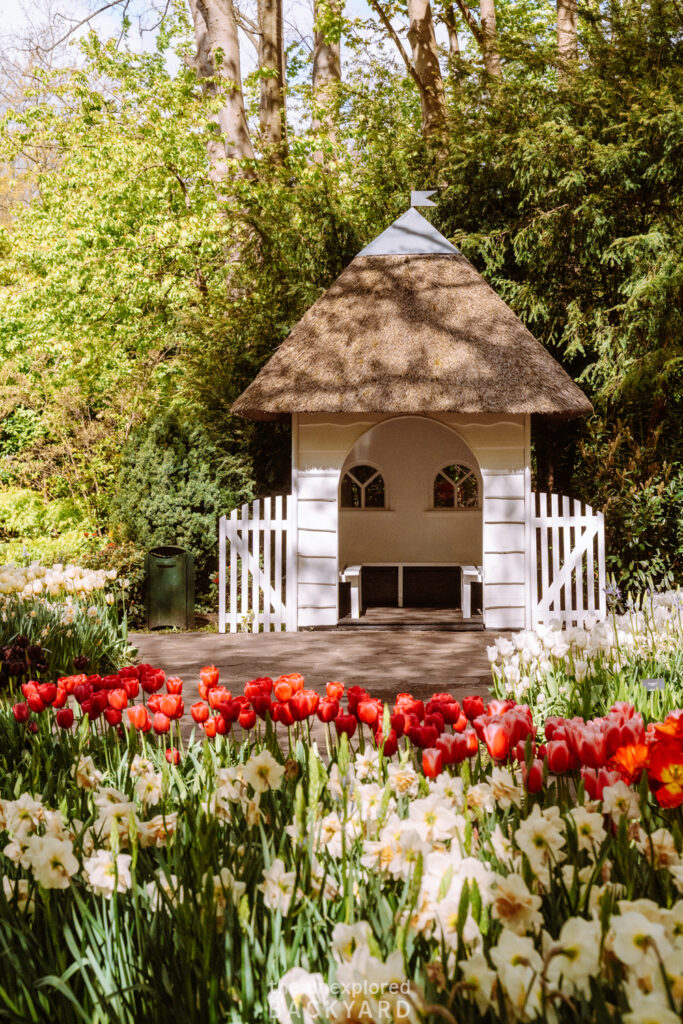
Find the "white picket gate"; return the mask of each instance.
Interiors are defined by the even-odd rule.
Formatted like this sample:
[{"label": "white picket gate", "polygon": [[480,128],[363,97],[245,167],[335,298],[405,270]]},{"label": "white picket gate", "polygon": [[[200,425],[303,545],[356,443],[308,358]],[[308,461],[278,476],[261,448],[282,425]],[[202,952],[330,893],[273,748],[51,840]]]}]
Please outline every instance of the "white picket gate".
[{"label": "white picket gate", "polygon": [[604,618],[606,612],[604,515],[570,497],[554,494],[532,493],[531,524],[536,552],[536,572],[531,571],[531,604],[533,624],[558,620],[567,626],[582,624],[587,617]]},{"label": "white picket gate", "polygon": [[219,632],[259,631],[297,631],[296,588],[296,499],[291,495],[259,499],[219,519]]}]

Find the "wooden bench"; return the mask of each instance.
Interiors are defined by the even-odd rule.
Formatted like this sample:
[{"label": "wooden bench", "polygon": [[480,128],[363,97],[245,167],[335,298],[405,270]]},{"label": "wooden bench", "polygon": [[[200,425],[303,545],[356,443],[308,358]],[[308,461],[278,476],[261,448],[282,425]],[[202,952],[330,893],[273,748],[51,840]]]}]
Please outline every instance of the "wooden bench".
[{"label": "wooden bench", "polygon": [[398,573],[398,608],[404,607],[404,590],[403,581],[404,569],[418,569],[459,568],[461,572],[461,607],[463,619],[468,619],[472,618],[471,603],[471,591],[472,583],[482,583],[482,568],[472,565],[466,565],[459,563],[441,563],[404,562],[400,563],[366,563],[346,566],[340,573],[340,582],[350,584],[351,612],[351,619],[359,619],[361,615],[362,603],[362,589],[361,576],[363,568],[385,568],[396,569]]}]

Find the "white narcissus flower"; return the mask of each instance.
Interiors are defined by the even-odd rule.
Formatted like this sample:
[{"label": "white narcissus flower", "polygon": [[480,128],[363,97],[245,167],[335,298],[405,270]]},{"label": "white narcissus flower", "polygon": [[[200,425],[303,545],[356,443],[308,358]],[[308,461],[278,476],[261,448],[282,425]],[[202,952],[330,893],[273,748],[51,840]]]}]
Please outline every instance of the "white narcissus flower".
[{"label": "white narcissus flower", "polygon": [[353,795],[359,814],[363,821],[368,822],[374,822],[378,820],[384,794],[384,789],[374,782],[363,784],[356,784]]},{"label": "white narcissus flower", "polygon": [[389,780],[392,790],[396,796],[408,795],[409,796],[417,796],[419,784],[419,775],[411,765],[407,764],[402,766],[393,763],[388,765],[387,771]]},{"label": "white narcissus flower", "polygon": [[268,750],[263,750],[258,754],[252,755],[244,766],[242,774],[245,782],[251,785],[255,792],[262,793],[270,789],[278,789],[284,775],[284,769]]},{"label": "white narcissus flower", "polygon": [[514,834],[515,841],[520,850],[526,855],[533,871],[538,875],[547,874],[554,864],[565,858],[563,850],[565,841],[561,829],[562,822],[557,807],[549,808],[542,812],[537,804],[534,804],[531,814],[523,820]]},{"label": "white narcissus flower", "polygon": [[289,910],[293,895],[296,876],[296,872],[286,872],[284,863],[280,858],[276,858],[268,869],[263,870],[264,881],[258,887],[263,894],[266,907],[274,911],[279,911],[286,916]]},{"label": "white narcissus flower", "polygon": [[520,936],[507,928],[503,928],[496,946],[489,951],[491,959],[498,972],[498,980],[511,1003],[516,1016],[522,1019],[528,1017],[533,1019],[534,1011],[540,1010],[542,1003],[542,991],[539,979],[542,968],[542,960],[532,940],[525,936]]},{"label": "white narcissus flower", "polygon": [[367,1024],[398,1021],[417,1024],[419,1007],[421,1003],[420,993],[407,982],[401,952],[397,950],[390,954],[384,962],[368,954],[367,950],[360,948],[355,951],[350,961],[344,961],[337,968],[336,977],[338,997],[327,1010],[331,1024]]},{"label": "white narcissus flower", "polygon": [[513,805],[517,807],[521,806],[522,792],[512,771],[498,766],[494,766],[491,773],[490,782],[493,799],[501,809],[508,809]]},{"label": "white narcissus flower", "polygon": [[135,784],[135,791],[144,806],[148,806],[156,804],[162,799],[163,777],[160,772],[147,771],[139,775]]},{"label": "white narcissus flower", "polygon": [[72,775],[75,779],[77,786],[88,789],[94,789],[99,785],[102,780],[102,773],[97,770],[91,756],[87,755],[81,755],[78,762],[72,769]]},{"label": "white narcissus flower", "polygon": [[662,827],[648,834],[643,828],[639,829],[636,845],[638,849],[653,865],[655,869],[670,868],[683,863],[677,851],[673,836],[667,829]]},{"label": "white narcissus flower", "polygon": [[496,979],[496,972],[491,969],[483,953],[475,953],[466,960],[459,961],[458,965],[462,973],[462,982],[466,984],[465,995],[476,1002],[479,1012],[483,1015],[491,1004],[491,1000],[493,985]]},{"label": "white narcissus flower", "polygon": [[290,1008],[294,1008],[296,1016],[296,1024],[310,1024],[327,1016],[327,1008],[330,1001],[330,991],[322,975],[318,973],[311,974],[298,966],[286,972],[281,978],[276,989],[272,990],[268,996],[268,1003],[271,1015],[278,1024],[294,1024]]},{"label": "white narcissus flower", "polygon": [[27,838],[27,854],[35,880],[45,888],[68,888],[72,877],[79,869],[79,863],[73,852],[73,843],[67,839],[62,839],[52,836],[41,836],[33,835]]},{"label": "white narcissus flower", "polygon": [[32,912],[34,908],[34,902],[33,897],[29,895],[29,883],[27,879],[20,879],[14,880],[5,876],[3,879],[3,888],[5,899],[9,902],[16,900],[17,908],[22,912],[26,910]]},{"label": "white narcissus flower", "polygon": [[596,812],[590,812],[584,807],[578,806],[569,812],[576,828],[579,850],[593,851],[600,846],[606,837],[606,833],[603,823],[603,814]]},{"label": "white narcissus flower", "polygon": [[449,839],[455,836],[459,830],[459,818],[440,798],[437,794],[433,794],[428,797],[412,801],[409,808],[409,820],[422,840],[432,843],[436,841]]},{"label": "white narcissus flower", "polygon": [[340,923],[336,924],[332,933],[331,949],[336,962],[350,961],[356,949],[362,948],[369,950],[369,943],[372,933],[369,923],[364,920],[351,925]]},{"label": "white narcissus flower", "polygon": [[649,954],[656,949],[660,957],[665,957],[670,951],[671,947],[662,924],[649,920],[643,913],[628,911],[612,918],[608,942],[614,954],[622,963],[634,968]]},{"label": "white narcissus flower", "polygon": [[657,992],[646,994],[640,993],[634,994],[630,1001],[631,1010],[622,1015],[623,1024],[680,1024],[681,1018],[667,1003],[666,994]]},{"label": "white narcissus flower", "polygon": [[539,910],[542,902],[541,897],[530,893],[522,876],[518,874],[511,874],[506,877],[495,875],[492,885],[493,898],[491,906],[492,916],[500,921],[504,926],[521,935],[539,930],[543,922],[542,915]]},{"label": "white narcissus flower", "polygon": [[127,892],[132,887],[132,880],[130,872],[131,856],[126,854],[113,855],[109,850],[99,849],[89,858],[84,861],[83,870],[90,888],[95,892],[110,899],[114,891],[121,893]]},{"label": "white narcissus flower", "polygon": [[40,797],[35,798],[23,792],[17,800],[4,802],[4,826],[14,837],[18,841],[30,835],[45,818],[45,810]]},{"label": "white narcissus flower", "polygon": [[617,825],[622,817],[632,820],[640,817],[640,807],[637,795],[622,779],[603,789],[602,804],[603,812],[610,815]]},{"label": "white narcissus flower", "polygon": [[599,921],[574,917],[565,921],[556,942],[551,942],[551,947],[557,951],[548,963],[547,976],[553,985],[561,986],[564,991],[574,988],[588,997],[590,993],[590,979],[598,975],[600,958],[601,928]]}]

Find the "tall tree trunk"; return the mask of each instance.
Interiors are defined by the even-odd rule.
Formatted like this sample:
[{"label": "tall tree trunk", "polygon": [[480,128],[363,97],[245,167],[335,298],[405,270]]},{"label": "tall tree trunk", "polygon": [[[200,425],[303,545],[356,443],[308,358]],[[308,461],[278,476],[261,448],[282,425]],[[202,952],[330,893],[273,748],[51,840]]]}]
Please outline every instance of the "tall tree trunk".
[{"label": "tall tree trunk", "polygon": [[282,0],[258,0],[259,43],[258,52],[259,69],[267,73],[260,79],[260,126],[263,143],[269,149],[272,162],[282,163],[285,154],[286,109],[285,104],[285,69],[282,12]]},{"label": "tall tree trunk", "polygon": [[213,180],[222,181],[227,177],[230,159],[254,159],[254,153],[248,129],[243,100],[238,33],[233,0],[188,0],[194,24],[196,47],[196,55],[194,65],[200,78],[205,79],[217,78],[218,82],[207,82],[206,88],[213,95],[221,92],[224,104],[214,119],[219,127],[222,138],[211,142],[208,148]]},{"label": "tall tree trunk", "polygon": [[420,94],[423,129],[426,135],[430,135],[443,132],[446,121],[446,107],[444,87],[438,57],[438,53],[431,8],[429,0],[408,0],[407,4],[410,23],[408,37],[411,46],[414,69],[421,84]]},{"label": "tall tree trunk", "polygon": [[444,20],[448,31],[449,47],[449,53],[451,57],[456,57],[460,56],[460,48],[457,30],[457,22],[454,8],[452,3],[446,3],[444,7]]},{"label": "tall tree trunk", "polygon": [[483,43],[483,55],[485,67],[488,73],[495,77],[501,77],[502,73],[498,48],[496,25],[495,0],[480,0],[480,8],[481,28]]},{"label": "tall tree trunk", "polygon": [[[331,40],[318,26],[318,20],[321,12],[318,2],[314,0],[314,45],[312,83],[314,104],[321,113],[315,113],[312,122],[313,131],[317,132],[324,128],[332,141],[336,139],[334,109],[337,87],[341,79],[340,42]],[[341,0],[330,0],[330,12],[334,15],[341,15]],[[318,162],[322,162],[322,153],[316,153],[315,158]]]},{"label": "tall tree trunk", "polygon": [[490,75],[498,78],[502,77],[502,72],[498,47],[496,25],[495,0],[480,0],[480,11],[481,25],[477,21],[465,0],[455,0],[458,8],[481,50],[486,70]]},{"label": "tall tree trunk", "polygon": [[560,65],[560,78],[565,80],[568,71],[578,58],[577,27],[577,5],[576,0],[557,0],[557,42]]}]

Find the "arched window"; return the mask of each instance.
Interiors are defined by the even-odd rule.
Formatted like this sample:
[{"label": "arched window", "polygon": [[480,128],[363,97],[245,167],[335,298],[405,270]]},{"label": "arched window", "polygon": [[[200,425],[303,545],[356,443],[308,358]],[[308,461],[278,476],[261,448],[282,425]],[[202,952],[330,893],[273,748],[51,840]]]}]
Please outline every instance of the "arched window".
[{"label": "arched window", "polygon": [[479,485],[474,470],[467,466],[459,464],[452,464],[442,467],[437,474],[434,482],[433,501],[433,508],[454,508],[475,509],[479,507]]},{"label": "arched window", "polygon": [[382,475],[375,467],[368,465],[357,465],[348,470],[344,475],[341,486],[341,507],[346,508],[385,508],[385,487]]}]

